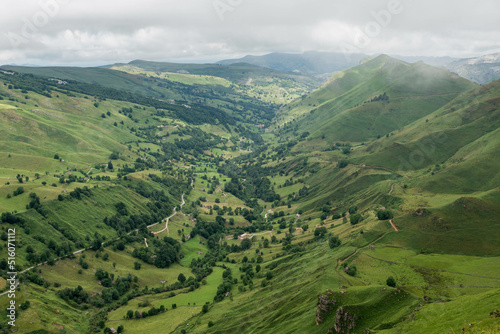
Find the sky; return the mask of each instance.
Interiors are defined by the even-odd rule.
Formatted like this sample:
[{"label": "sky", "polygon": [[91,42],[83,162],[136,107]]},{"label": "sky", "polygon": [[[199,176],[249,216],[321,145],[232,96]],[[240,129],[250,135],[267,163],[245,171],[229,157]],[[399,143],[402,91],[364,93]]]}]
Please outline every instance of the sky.
[{"label": "sky", "polygon": [[139,59],[155,61],[194,62],[211,62],[224,59],[241,57],[248,54],[259,55],[275,52],[288,52],[297,53],[307,51],[349,52],[411,56],[432,56],[471,57],[500,52],[500,2],[496,0],[350,0],[144,0],[138,1],[114,0],[2,0],[0,6],[0,64],[61,65],[89,66],[102,65]]}]

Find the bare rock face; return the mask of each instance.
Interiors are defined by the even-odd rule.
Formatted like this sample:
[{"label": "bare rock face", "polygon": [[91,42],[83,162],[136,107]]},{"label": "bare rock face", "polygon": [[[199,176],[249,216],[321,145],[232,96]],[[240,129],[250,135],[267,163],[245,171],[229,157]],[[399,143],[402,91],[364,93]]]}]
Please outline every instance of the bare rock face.
[{"label": "bare rock face", "polygon": [[356,315],[348,312],[342,307],[341,307],[337,310],[336,315],[336,317],[334,329],[336,333],[345,334],[350,334],[351,332],[356,326],[355,320],[358,319]]},{"label": "bare rock face", "polygon": [[318,303],[316,317],[316,324],[319,325],[323,323],[325,315],[332,309],[336,302],[333,291],[331,290],[326,290],[325,294],[320,293],[318,297]]}]

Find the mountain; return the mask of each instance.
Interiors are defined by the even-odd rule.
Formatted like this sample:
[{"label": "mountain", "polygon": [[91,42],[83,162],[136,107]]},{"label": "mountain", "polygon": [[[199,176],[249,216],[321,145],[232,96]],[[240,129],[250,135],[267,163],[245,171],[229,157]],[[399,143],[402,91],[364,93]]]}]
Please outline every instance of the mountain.
[{"label": "mountain", "polygon": [[[352,67],[359,65],[360,61],[368,56],[364,54],[350,54],[326,52],[309,51],[301,54],[285,53],[273,53],[261,56],[255,56],[249,55],[242,58],[224,60],[217,62],[217,64],[226,65],[241,63],[247,63],[285,72],[298,72],[306,74],[323,76],[345,70]],[[413,63],[422,61],[429,65],[438,67],[445,66],[460,59],[449,57],[402,56],[395,55],[391,57],[407,62]]]},{"label": "mountain", "polygon": [[453,72],[458,74],[463,77],[480,84],[484,84],[495,80],[500,79],[500,53],[496,53],[475,58],[471,58],[458,60],[446,65],[446,68]]},{"label": "mountain", "polygon": [[281,126],[295,127],[310,134],[312,138],[322,137],[332,144],[339,141],[362,142],[389,134],[433,112],[449,102],[466,90],[473,88],[474,84],[446,70],[432,67],[421,62],[412,65],[385,55],[381,55],[358,66],[335,74],[328,82],[305,98],[281,110],[276,119]]},{"label": "mountain", "polygon": [[408,56],[390,55],[394,58],[410,63],[415,63],[421,61],[429,65],[437,67],[445,67],[452,62],[460,60],[459,58],[450,57],[446,56],[445,57],[417,56]]},{"label": "mountain", "polygon": [[[137,61],[98,69],[62,68],[2,68],[0,77],[0,265],[0,331],[27,333],[257,333],[410,333],[496,333],[499,325],[500,229],[500,171],[500,80],[479,86],[451,72],[419,62],[411,64],[382,54],[339,72],[311,92],[317,79],[303,74],[285,73],[251,65],[186,65]],[[16,325],[9,324],[12,288],[15,284]],[[11,256],[15,229],[15,263],[6,261]],[[19,282],[7,281],[16,270]]]},{"label": "mountain", "polygon": [[[439,192],[444,191],[458,193],[467,193],[479,190],[489,190],[495,188],[500,180],[499,167],[496,159],[491,159],[500,153],[500,115],[498,107],[500,103],[500,79],[463,93],[455,99],[441,108],[415,122],[382,141],[376,141],[360,151],[371,153],[362,160],[368,164],[373,164],[393,169],[415,169],[430,168],[431,170],[419,181],[422,187],[433,192]],[[419,155],[418,160],[414,159],[415,154]]]},{"label": "mountain", "polygon": [[307,76],[280,72],[256,66],[245,64],[237,64],[229,66],[213,65],[158,63],[142,61],[134,61],[129,64],[121,64],[111,65],[107,68],[53,67],[31,67],[1,66],[5,70],[33,74],[53,79],[70,80],[93,85],[98,85],[116,90],[181,104],[194,104],[223,110],[242,120],[249,119],[255,124],[267,123],[273,116],[275,111],[283,104],[291,101],[307,93],[321,84],[320,80]]},{"label": "mountain", "polygon": [[262,56],[253,56],[249,55],[239,59],[222,60],[216,64],[227,65],[241,63],[246,63],[265,67],[284,72],[295,72],[313,75],[321,75],[329,73],[334,73],[358,65],[361,60],[367,55],[359,54],[352,54],[334,53],[310,51],[301,54],[281,53],[273,53]]}]

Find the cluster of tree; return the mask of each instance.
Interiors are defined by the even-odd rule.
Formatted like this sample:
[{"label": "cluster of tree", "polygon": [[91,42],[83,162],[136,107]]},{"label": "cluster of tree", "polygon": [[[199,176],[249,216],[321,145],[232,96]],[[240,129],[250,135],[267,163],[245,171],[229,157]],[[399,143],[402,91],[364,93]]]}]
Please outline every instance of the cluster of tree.
[{"label": "cluster of tree", "polygon": [[82,200],[82,196],[91,197],[92,193],[91,189],[90,189],[86,186],[82,187],[84,188],[76,188],[72,191],[69,194],[70,197],[73,198],[80,200]]},{"label": "cluster of tree", "polygon": [[377,211],[377,216],[379,220],[388,220],[393,218],[393,214],[391,210],[381,210]]},{"label": "cluster of tree", "polygon": [[323,239],[327,234],[327,230],[326,227],[322,226],[323,227],[319,227],[314,230],[314,234],[316,239],[319,240]]},{"label": "cluster of tree", "polygon": [[138,311],[128,310],[126,316],[127,319],[139,319],[157,315],[163,313],[167,311],[167,308],[163,305],[162,304],[159,308],[155,308],[154,306],[147,311]]},{"label": "cluster of tree", "polygon": [[17,196],[23,194],[24,192],[24,188],[22,187],[18,187],[15,191],[14,189],[13,196]]},{"label": "cluster of tree", "polygon": [[17,215],[15,215],[9,212],[3,212],[0,217],[0,220],[2,223],[17,224],[22,226],[24,223],[24,219]]},{"label": "cluster of tree", "polygon": [[264,177],[247,178],[244,185],[238,177],[233,177],[230,182],[225,183],[224,191],[230,193],[239,198],[243,200],[247,201],[253,198],[258,198],[263,200],[267,202],[272,202],[281,199],[280,195],[275,193],[275,192],[271,185],[271,182],[268,178]]},{"label": "cluster of tree", "polygon": [[384,93],[375,97],[370,100],[370,102],[385,101],[389,102],[389,98],[387,94],[384,91]]},{"label": "cluster of tree", "polygon": [[63,299],[68,301],[72,301],[78,304],[88,303],[89,301],[89,294],[85,291],[83,289],[79,284],[76,289],[66,288],[61,290],[57,292],[59,296]]},{"label": "cluster of tree", "polygon": [[230,268],[228,268],[222,273],[223,281],[217,288],[216,297],[215,295],[214,300],[217,302],[222,301],[227,293],[231,291],[233,283],[235,283],[233,281],[232,272]]},{"label": "cluster of tree", "polygon": [[[168,268],[172,263],[178,262],[180,253],[180,243],[174,239],[167,237],[166,236],[157,248],[156,248],[154,252],[148,247],[135,248],[132,254],[133,257],[138,258],[145,262],[149,264],[153,264],[159,268]],[[152,240],[153,244],[156,242]]]}]

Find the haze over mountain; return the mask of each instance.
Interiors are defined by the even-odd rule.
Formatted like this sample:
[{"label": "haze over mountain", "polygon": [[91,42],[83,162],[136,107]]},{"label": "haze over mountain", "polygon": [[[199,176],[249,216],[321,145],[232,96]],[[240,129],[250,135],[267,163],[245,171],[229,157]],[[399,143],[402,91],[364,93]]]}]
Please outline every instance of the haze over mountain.
[{"label": "haze over mountain", "polygon": [[458,74],[465,78],[480,84],[484,84],[495,80],[500,79],[500,53],[499,53],[485,55],[480,57],[463,59],[458,60],[446,65],[449,70]]},{"label": "haze over mountain", "polygon": [[[330,74],[350,68],[359,65],[360,61],[369,56],[365,54],[355,54],[324,52],[310,51],[303,53],[273,53],[261,56],[253,56],[249,55],[242,58],[222,60],[216,63],[226,65],[237,63],[248,63],[273,69],[286,72],[292,72],[296,71],[312,75],[321,75]],[[396,58],[412,63],[422,61],[433,66],[443,66],[459,59],[448,57],[393,56]]]}]

